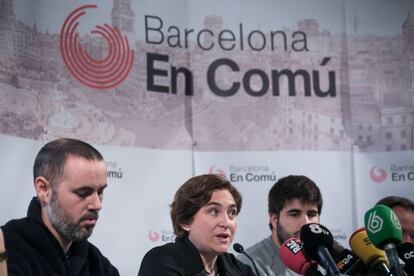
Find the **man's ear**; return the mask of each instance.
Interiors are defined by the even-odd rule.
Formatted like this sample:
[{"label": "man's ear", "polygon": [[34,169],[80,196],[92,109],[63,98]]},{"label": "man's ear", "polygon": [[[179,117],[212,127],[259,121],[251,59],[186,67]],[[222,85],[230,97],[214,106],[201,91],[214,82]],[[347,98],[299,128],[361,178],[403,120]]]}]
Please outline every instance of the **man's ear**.
[{"label": "man's ear", "polygon": [[273,229],[276,229],[277,219],[278,221],[278,215],[273,213],[269,213],[269,224],[271,224]]},{"label": "man's ear", "polygon": [[185,231],[190,232],[190,225],[188,224],[182,224],[180,225]]},{"label": "man's ear", "polygon": [[50,201],[51,196],[52,192],[52,188],[50,182],[45,178],[46,177],[40,176],[35,179],[34,184],[37,196],[40,201],[42,206],[43,206],[47,205]]}]

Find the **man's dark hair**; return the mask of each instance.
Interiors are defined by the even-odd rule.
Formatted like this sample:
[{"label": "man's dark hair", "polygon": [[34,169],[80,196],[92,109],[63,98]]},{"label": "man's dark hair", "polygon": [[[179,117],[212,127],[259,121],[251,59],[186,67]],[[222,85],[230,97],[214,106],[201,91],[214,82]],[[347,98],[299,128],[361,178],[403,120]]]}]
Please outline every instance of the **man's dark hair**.
[{"label": "man's dark hair", "polygon": [[63,176],[65,163],[68,157],[71,156],[80,157],[89,160],[103,161],[103,158],[99,151],[87,143],[79,140],[68,138],[61,138],[49,142],[42,147],[36,156],[33,168],[33,174],[34,180],[40,176],[44,177],[51,183],[53,189],[59,178]]},{"label": "man's dark hair", "polygon": [[[269,214],[275,214],[279,217],[280,212],[284,207],[287,202],[295,199],[299,199],[302,203],[313,204],[317,205],[318,213],[321,214],[323,202],[322,196],[320,191],[318,187],[312,180],[305,176],[301,175],[289,175],[278,180],[269,191],[268,200],[268,210]],[[272,229],[272,225],[269,222],[270,229]]]},{"label": "man's dark hair", "polygon": [[402,197],[398,196],[387,196],[389,197],[385,197],[378,201],[377,204],[382,204],[392,208],[399,206],[407,210],[409,210],[414,211],[414,203],[410,200],[407,198]]},{"label": "man's dark hair", "polygon": [[175,234],[179,237],[187,236],[189,234],[181,225],[191,223],[196,213],[211,200],[213,192],[219,190],[227,190],[232,195],[236,205],[237,213],[240,212],[242,204],[242,197],[238,191],[229,181],[225,176],[214,174],[205,174],[203,175],[195,176],[186,181],[176,192],[171,207],[170,214]]}]

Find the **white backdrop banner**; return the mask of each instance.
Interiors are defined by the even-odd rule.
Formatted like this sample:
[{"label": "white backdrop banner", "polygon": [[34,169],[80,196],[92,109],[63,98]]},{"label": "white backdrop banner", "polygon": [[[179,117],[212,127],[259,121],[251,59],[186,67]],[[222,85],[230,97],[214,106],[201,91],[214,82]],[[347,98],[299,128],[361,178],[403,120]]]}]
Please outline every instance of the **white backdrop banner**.
[{"label": "white backdrop banner", "polygon": [[142,256],[152,247],[174,240],[169,214],[169,205],[177,188],[192,175],[206,173],[224,173],[240,190],[244,198],[236,239],[246,247],[268,235],[267,194],[271,186],[281,177],[291,174],[305,174],[321,187],[324,199],[321,222],[331,230],[337,240],[347,246],[349,235],[362,224],[364,212],[385,195],[400,195],[412,198],[414,191],[414,117],[414,5],[412,0],[387,1],[383,0],[295,0],[253,1],[243,0],[211,1],[177,0],[137,0],[66,1],[62,0],[0,0],[0,136],[2,188],[0,195],[0,224],[24,215],[33,193],[32,166],[36,153],[45,142],[60,137],[72,137],[92,143],[104,154],[108,167],[108,182],[101,219],[91,239],[119,269],[122,275],[137,275]]}]

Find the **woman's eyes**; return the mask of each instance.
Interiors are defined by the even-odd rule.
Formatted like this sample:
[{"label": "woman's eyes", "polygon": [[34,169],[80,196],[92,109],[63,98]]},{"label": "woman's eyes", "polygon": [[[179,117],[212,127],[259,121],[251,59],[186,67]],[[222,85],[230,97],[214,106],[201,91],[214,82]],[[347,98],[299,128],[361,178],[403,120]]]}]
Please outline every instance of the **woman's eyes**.
[{"label": "woman's eyes", "polygon": [[227,213],[229,213],[229,217],[232,217],[233,218],[237,216],[237,210],[236,209],[232,209]]},{"label": "woman's eyes", "polygon": [[[237,215],[237,210],[235,209],[229,209],[227,212],[228,217],[231,218],[235,218]],[[211,209],[207,212],[210,214],[216,216],[220,213],[220,210],[216,209]]]},{"label": "woman's eyes", "polygon": [[213,215],[216,215],[220,212],[216,209],[212,209],[208,211],[210,212],[209,213]]}]

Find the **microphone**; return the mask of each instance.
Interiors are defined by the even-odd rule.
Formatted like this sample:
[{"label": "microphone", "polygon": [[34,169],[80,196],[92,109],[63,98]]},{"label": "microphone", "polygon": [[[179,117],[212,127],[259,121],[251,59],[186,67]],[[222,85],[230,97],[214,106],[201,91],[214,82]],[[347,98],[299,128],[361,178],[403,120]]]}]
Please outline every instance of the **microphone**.
[{"label": "microphone", "polygon": [[404,269],[407,274],[410,275],[414,275],[414,244],[407,242],[400,244],[397,247],[397,251],[399,256],[405,263]]},{"label": "microphone", "polygon": [[307,259],[302,249],[302,244],[300,240],[295,238],[289,238],[283,243],[279,249],[279,254],[280,258],[287,267],[296,273],[307,276],[323,276],[317,269],[318,264],[314,261]]},{"label": "microphone", "polygon": [[327,228],[320,224],[314,223],[310,223],[302,226],[300,230],[300,237],[302,241],[304,251],[307,256],[312,259],[317,261],[320,264],[333,276],[337,275],[341,275],[329,251],[332,247],[333,243],[333,236]]},{"label": "microphone", "polygon": [[255,271],[257,275],[258,276],[260,276],[258,269],[255,262],[251,256],[245,252],[244,248],[240,243],[237,243],[233,244],[233,249],[238,253],[240,253],[246,256],[252,263],[254,267]]},{"label": "microphone", "polygon": [[390,269],[393,275],[398,276],[406,275],[400,264],[400,262],[396,248],[396,244],[400,243],[402,239],[402,231],[400,221],[391,208],[382,204],[378,204],[366,212],[364,217],[365,229],[369,238],[376,247],[384,250],[389,262]]},{"label": "microphone", "polygon": [[361,259],[350,250],[345,248],[334,240],[333,245],[331,251],[330,251],[338,269],[342,274],[349,275],[366,275],[367,271],[365,265]]},{"label": "microphone", "polygon": [[387,259],[384,251],[379,249],[373,245],[366,232],[363,226],[354,232],[351,236],[349,242],[351,248],[354,253],[361,258],[366,265],[369,271],[373,272],[377,275],[382,276],[387,276],[392,275],[387,265]]}]

